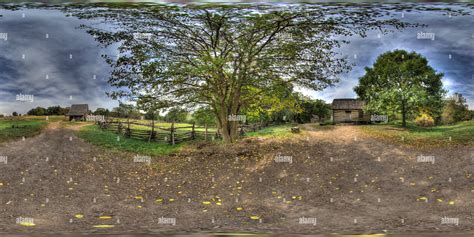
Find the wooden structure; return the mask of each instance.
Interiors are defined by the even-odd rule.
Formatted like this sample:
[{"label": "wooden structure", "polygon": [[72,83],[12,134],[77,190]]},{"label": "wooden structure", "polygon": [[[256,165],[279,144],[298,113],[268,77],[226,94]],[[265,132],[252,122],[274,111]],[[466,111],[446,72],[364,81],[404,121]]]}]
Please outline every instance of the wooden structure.
[{"label": "wooden structure", "polygon": [[[177,126],[172,122],[170,127],[164,127],[156,126],[155,120],[150,123],[147,123],[142,120],[136,121],[121,121],[120,119],[114,120],[109,118],[105,121],[98,121],[97,123],[101,129],[112,131],[127,138],[131,138],[139,140],[144,140],[150,142],[167,143],[173,145],[186,141],[193,140],[215,140],[223,138],[219,131],[219,130],[211,132],[206,124],[204,127],[197,127],[194,123],[189,126]],[[242,137],[247,132],[254,132],[268,126],[268,124],[257,123],[257,124],[239,126],[239,132]],[[150,127],[150,129],[138,129],[131,125]]]},{"label": "wooden structure", "polygon": [[67,116],[69,116],[69,121],[74,120],[81,120],[85,121],[86,119],[86,117],[89,113],[89,109],[88,104],[72,104],[70,108],[68,114],[67,112]]},{"label": "wooden structure", "polygon": [[334,99],[332,103],[332,118],[333,124],[340,123],[368,123],[370,120],[370,114],[364,113],[363,109],[365,105],[365,101],[354,99]]}]

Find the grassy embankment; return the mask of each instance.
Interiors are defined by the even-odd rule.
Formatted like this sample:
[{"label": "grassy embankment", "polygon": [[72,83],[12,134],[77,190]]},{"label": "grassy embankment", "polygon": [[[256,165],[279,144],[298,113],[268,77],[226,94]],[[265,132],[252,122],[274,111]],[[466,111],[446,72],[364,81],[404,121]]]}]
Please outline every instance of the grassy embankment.
[{"label": "grassy embankment", "polygon": [[469,121],[465,121],[450,125],[445,125],[425,128],[417,126],[411,123],[404,128],[397,124],[393,125],[376,125],[360,126],[360,129],[367,134],[382,138],[391,142],[416,146],[438,146],[451,145],[474,144],[474,120]]},{"label": "grassy embankment", "polygon": [[31,137],[36,135],[40,133],[43,128],[45,128],[48,122],[53,122],[62,120],[65,116],[49,116],[47,121],[45,116],[22,116],[20,117],[14,117],[4,118],[0,119],[0,142],[10,141],[11,140],[20,139],[24,137]]}]

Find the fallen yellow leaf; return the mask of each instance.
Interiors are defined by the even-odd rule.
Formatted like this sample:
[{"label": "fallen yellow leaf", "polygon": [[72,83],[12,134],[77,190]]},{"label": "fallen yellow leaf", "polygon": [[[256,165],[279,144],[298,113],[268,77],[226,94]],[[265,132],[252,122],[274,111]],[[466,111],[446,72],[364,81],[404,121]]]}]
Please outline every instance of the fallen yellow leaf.
[{"label": "fallen yellow leaf", "polygon": [[113,225],[107,225],[104,224],[100,225],[93,225],[93,227],[98,228],[111,228],[115,226]]},{"label": "fallen yellow leaf", "polygon": [[253,220],[257,220],[260,219],[260,217],[258,216],[253,215],[255,216],[251,216],[249,217]]},{"label": "fallen yellow leaf", "polygon": [[36,226],[36,224],[29,222],[20,222],[19,224],[23,226],[29,226],[27,227]]}]

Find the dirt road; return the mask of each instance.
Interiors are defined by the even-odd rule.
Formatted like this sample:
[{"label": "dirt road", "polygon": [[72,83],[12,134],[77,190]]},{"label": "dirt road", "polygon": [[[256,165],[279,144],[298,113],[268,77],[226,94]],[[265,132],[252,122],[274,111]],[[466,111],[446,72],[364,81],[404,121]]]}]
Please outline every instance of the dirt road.
[{"label": "dirt road", "polygon": [[[196,144],[193,149],[165,157],[153,157],[151,165],[141,162],[147,158],[136,154],[109,151],[89,144],[76,137],[73,129],[53,123],[39,136],[0,145],[0,156],[7,157],[7,162],[0,163],[0,233],[65,232],[152,233],[156,232],[183,233],[204,231],[215,232],[321,233],[404,233],[441,232],[474,233],[474,179],[472,175],[474,168],[474,147],[442,148],[420,151],[383,142],[363,135],[355,127],[344,126],[321,130],[305,125],[303,135],[288,140],[262,139],[247,139],[231,146]],[[33,218],[35,226],[23,226],[15,222],[21,218]]]}]

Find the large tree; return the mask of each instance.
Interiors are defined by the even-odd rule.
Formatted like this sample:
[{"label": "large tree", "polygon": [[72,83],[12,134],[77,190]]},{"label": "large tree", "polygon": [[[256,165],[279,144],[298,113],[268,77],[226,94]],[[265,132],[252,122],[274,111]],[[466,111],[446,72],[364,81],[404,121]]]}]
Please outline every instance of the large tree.
[{"label": "large tree", "polygon": [[407,116],[422,110],[427,111],[434,117],[439,117],[442,109],[443,103],[442,99],[445,93],[442,87],[442,73],[438,73],[428,64],[428,60],[421,55],[415,52],[408,52],[404,50],[394,50],[380,55],[372,67],[365,68],[365,75],[359,78],[359,85],[353,88],[359,97],[367,102],[367,109],[372,112],[385,113],[401,113],[402,117],[402,126],[406,126]]},{"label": "large tree", "polygon": [[335,53],[335,49],[345,42],[342,38],[356,34],[364,36],[367,30],[380,29],[384,32],[391,27],[401,28],[407,25],[395,19],[388,19],[389,7],[373,8],[364,6],[289,5],[280,7],[272,6],[251,6],[195,5],[165,6],[148,5],[139,7],[130,4],[127,9],[120,5],[118,7],[108,6],[108,10],[92,8],[68,9],[72,14],[82,18],[99,20],[116,26],[88,26],[88,32],[104,46],[119,42],[120,55],[106,58],[114,68],[109,83],[119,89],[110,94],[114,98],[125,96],[132,100],[139,100],[144,96],[163,107],[203,105],[212,107],[225,142],[233,142],[238,136],[236,121],[228,121],[230,116],[237,115],[260,94],[268,93],[281,86],[296,86],[317,90],[321,90],[337,82],[339,74],[351,69],[346,60]]}]

